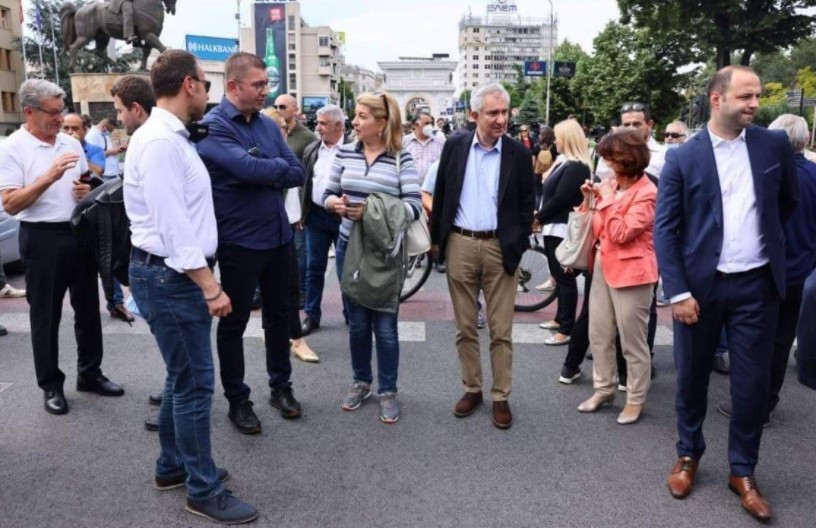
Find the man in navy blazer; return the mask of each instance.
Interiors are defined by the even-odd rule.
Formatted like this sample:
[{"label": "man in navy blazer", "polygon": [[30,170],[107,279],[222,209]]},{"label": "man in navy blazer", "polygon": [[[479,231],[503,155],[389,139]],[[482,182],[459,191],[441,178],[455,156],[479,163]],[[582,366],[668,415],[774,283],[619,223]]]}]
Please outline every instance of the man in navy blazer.
[{"label": "man in navy blazer", "polygon": [[707,88],[712,116],[706,128],[679,148],[669,151],[659,186],[654,239],[665,291],[670,300],[674,322],[674,354],[677,371],[676,409],[678,433],[677,452],[679,458],[666,482],[673,497],[685,498],[692,490],[695,472],[706,447],[701,428],[706,414],[709,378],[720,329],[726,328],[731,356],[731,386],[732,408],[729,437],[730,488],[741,496],[743,508],[762,521],[772,517],[771,507],[759,491],[754,476],[762,430],[761,417],[768,387],[779,301],[785,290],[785,265],[783,223],[796,207],[797,171],[790,143],[784,132],[770,131],[752,125],[762,88],[759,77],[747,66],[727,66],[713,76]]}]

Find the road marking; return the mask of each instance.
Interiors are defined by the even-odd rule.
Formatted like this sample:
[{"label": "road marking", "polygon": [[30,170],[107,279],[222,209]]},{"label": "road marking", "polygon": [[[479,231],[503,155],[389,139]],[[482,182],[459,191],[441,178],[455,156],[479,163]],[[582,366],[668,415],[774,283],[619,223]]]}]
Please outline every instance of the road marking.
[{"label": "road marking", "polygon": [[13,383],[6,383],[0,382],[0,392],[2,392],[7,389],[13,385]]}]

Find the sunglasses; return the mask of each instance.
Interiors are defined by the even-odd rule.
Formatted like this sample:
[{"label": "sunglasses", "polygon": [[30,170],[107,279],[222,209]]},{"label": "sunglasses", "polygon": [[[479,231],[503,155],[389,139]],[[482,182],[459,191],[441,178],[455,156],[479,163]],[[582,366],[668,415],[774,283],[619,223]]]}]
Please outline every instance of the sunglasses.
[{"label": "sunglasses", "polygon": [[288,107],[288,105],[280,104],[282,105],[273,105],[274,108],[280,111],[283,111],[287,109]]},{"label": "sunglasses", "polygon": [[677,133],[673,132],[666,132],[663,134],[665,138],[669,138],[676,139],[687,136],[686,135],[686,134]]},{"label": "sunglasses", "polygon": [[624,104],[621,108],[620,112],[625,113],[634,111],[635,112],[641,112],[648,108],[647,104],[636,102],[630,102]]},{"label": "sunglasses", "polygon": [[388,102],[385,92],[376,92],[374,95],[378,96],[382,98],[385,110],[385,120],[388,121],[390,120],[390,114]]},{"label": "sunglasses", "polygon": [[211,86],[211,81],[207,80],[202,80],[194,76],[190,76],[190,78],[194,80],[203,84],[205,91],[205,93],[209,93]]}]

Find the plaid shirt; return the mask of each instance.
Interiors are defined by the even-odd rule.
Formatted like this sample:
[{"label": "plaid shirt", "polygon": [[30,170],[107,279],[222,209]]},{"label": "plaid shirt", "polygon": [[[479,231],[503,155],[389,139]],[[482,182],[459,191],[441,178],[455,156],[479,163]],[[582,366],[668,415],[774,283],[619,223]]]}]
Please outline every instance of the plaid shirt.
[{"label": "plaid shirt", "polygon": [[421,185],[424,180],[428,170],[432,164],[440,159],[445,140],[435,134],[428,139],[424,144],[416,137],[415,133],[411,133],[403,138],[403,149],[408,150],[414,161]]}]

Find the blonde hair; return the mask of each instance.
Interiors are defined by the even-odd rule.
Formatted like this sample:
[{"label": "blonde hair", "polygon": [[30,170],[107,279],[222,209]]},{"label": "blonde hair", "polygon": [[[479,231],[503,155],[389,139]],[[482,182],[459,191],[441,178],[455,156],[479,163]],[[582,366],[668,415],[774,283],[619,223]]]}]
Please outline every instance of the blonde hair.
[{"label": "blonde hair", "polygon": [[581,162],[591,168],[591,160],[589,154],[589,145],[583,130],[578,122],[572,119],[567,119],[556,124],[554,128],[555,135],[558,140],[560,153],[568,160]]},{"label": "blonde hair", "polygon": [[276,108],[270,106],[263,109],[261,113],[269,117],[274,121],[276,125],[283,129],[284,125],[282,125],[283,117],[280,113]]},{"label": "blonde hair", "polygon": [[387,120],[386,126],[384,130],[383,138],[385,142],[386,150],[389,154],[396,156],[401,150],[403,137],[401,113],[397,102],[394,97],[386,92],[379,92],[375,93],[365,93],[358,96],[356,103],[364,106],[368,108],[375,119],[383,120]]}]

